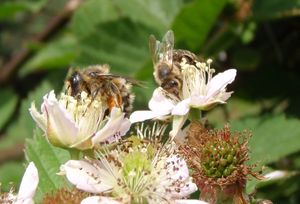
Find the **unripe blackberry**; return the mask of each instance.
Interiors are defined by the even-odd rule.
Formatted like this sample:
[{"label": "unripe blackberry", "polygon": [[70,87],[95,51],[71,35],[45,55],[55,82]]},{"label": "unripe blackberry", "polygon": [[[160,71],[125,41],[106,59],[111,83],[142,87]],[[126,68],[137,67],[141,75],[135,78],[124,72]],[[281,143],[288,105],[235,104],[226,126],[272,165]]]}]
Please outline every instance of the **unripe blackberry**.
[{"label": "unripe blackberry", "polygon": [[204,173],[208,176],[214,178],[228,177],[236,168],[237,162],[238,160],[235,154],[238,150],[239,149],[239,145],[237,145],[231,144],[226,141],[209,141],[202,147],[204,148],[200,150],[201,152],[201,161],[202,159],[201,165]]},{"label": "unripe blackberry", "polygon": [[208,130],[203,127],[201,123],[197,122],[192,122],[187,135],[187,143],[181,146],[181,152],[185,155],[186,159],[192,170],[194,178],[201,192],[201,199],[211,203],[225,203],[244,204],[249,203],[247,196],[244,194],[244,190],[247,178],[248,175],[257,176],[256,174],[251,171],[252,167],[245,164],[248,159],[248,148],[247,146],[250,136],[247,132],[238,133],[240,132],[231,133],[229,127],[225,126],[222,130]]}]

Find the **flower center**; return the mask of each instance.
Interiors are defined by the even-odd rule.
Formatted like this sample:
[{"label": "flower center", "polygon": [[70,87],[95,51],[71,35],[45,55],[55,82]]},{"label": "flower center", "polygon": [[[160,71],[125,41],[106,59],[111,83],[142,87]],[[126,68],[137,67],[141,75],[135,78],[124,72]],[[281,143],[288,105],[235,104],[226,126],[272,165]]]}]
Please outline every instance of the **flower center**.
[{"label": "flower center", "polygon": [[132,203],[144,203],[147,196],[146,192],[153,182],[153,178],[151,174],[154,170],[152,163],[153,157],[153,150],[150,144],[144,144],[135,137],[129,138],[130,144],[123,144],[119,146],[121,151],[116,152],[116,155],[113,156],[117,166],[119,167],[120,177],[120,185],[114,188],[114,193],[117,197],[125,194],[130,195]]},{"label": "flower center", "polygon": [[60,100],[60,102],[67,110],[70,113],[73,120],[78,126],[80,131],[79,135],[80,139],[82,137],[89,136],[93,134],[99,129],[100,129],[101,123],[103,120],[105,107],[103,107],[103,103],[100,101],[96,99],[91,99],[86,92],[82,91],[81,94],[80,99],[77,100],[73,97],[69,95],[62,94]]},{"label": "flower center", "polygon": [[183,99],[187,98],[194,95],[206,95],[208,82],[210,81],[215,70],[210,67],[210,65],[212,62],[211,58],[210,60],[209,58],[206,63],[204,61],[203,63],[199,62],[196,63],[196,66],[192,65],[186,63],[186,60],[183,60],[181,64],[182,70],[183,80],[183,84],[182,95]]},{"label": "flower center", "polygon": [[151,162],[149,159],[147,154],[141,151],[134,151],[125,155],[123,162],[124,166],[123,167],[123,173],[125,177],[126,178],[130,178],[133,176],[135,176],[143,174],[145,172],[150,172],[151,170]]}]

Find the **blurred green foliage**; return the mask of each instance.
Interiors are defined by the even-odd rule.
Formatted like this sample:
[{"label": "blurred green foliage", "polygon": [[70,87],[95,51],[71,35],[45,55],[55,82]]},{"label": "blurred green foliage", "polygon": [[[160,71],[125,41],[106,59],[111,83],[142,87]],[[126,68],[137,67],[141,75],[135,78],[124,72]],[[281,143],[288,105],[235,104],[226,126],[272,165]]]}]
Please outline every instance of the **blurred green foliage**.
[{"label": "blurred green foliage", "polygon": [[[67,0],[40,0],[28,1],[0,1],[0,67],[12,59],[14,53],[27,48],[31,54],[12,74],[6,81],[1,81],[0,94],[0,154],[4,154],[9,149],[14,149],[16,144],[33,137],[34,124],[28,112],[29,105],[33,100],[39,105],[43,95],[53,88],[57,93],[61,90],[69,67],[82,67],[93,64],[109,64],[113,73],[126,75],[146,82],[147,88],[133,88],[136,94],[135,109],[146,109],[148,101],[155,86],[152,73],[153,68],[148,47],[148,36],[153,33],[159,40],[168,29],[175,30],[175,48],[191,50],[204,59],[210,57],[214,59],[214,66],[218,72],[233,67],[238,69],[237,79],[229,89],[235,92],[227,105],[217,107],[206,115],[213,126],[220,127],[227,122],[231,122],[233,129],[249,129],[253,135],[250,144],[252,155],[251,163],[256,163],[260,166],[264,165],[274,169],[293,171],[300,171],[300,70],[300,2],[295,0],[226,0],[133,0],[129,3],[121,0],[86,0],[73,12],[65,23],[57,27],[54,33],[42,42],[34,42],[29,39],[46,29],[49,22],[62,11]],[[67,159],[64,151],[51,148],[37,133],[35,140],[29,139],[26,146],[27,156],[44,169],[42,173],[40,196],[47,190],[47,177],[59,186],[62,181],[54,174],[58,171],[59,163]],[[300,175],[296,175],[269,185],[261,185],[258,189],[258,197],[272,199],[274,203],[300,203]],[[4,187],[11,181],[19,182],[22,172],[23,155],[1,160],[0,177]],[[53,182],[51,189],[58,187]],[[44,157],[37,157],[38,153]]]},{"label": "blurred green foliage", "polygon": [[60,165],[64,163],[70,159],[67,151],[62,149],[51,146],[48,142],[42,135],[41,130],[37,129],[36,130],[32,139],[28,139],[26,145],[26,154],[27,160],[33,161],[38,168],[39,178],[39,186],[35,196],[35,200],[41,200],[43,195],[47,193],[51,193],[54,189],[58,189],[66,186],[68,183],[67,179],[61,176],[57,175]]}]

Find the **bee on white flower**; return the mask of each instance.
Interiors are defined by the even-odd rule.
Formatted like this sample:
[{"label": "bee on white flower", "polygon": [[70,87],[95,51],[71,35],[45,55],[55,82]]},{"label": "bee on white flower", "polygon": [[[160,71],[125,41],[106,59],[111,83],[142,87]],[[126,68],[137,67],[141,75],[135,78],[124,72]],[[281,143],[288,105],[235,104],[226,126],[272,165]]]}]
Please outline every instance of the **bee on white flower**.
[{"label": "bee on white flower", "polygon": [[185,60],[181,63],[181,71],[183,78],[183,83],[179,95],[179,99],[177,100],[172,97],[168,96],[167,92],[160,87],[154,90],[153,95],[149,103],[150,111],[135,111],[130,117],[131,122],[138,122],[154,118],[162,118],[168,115],[182,116],[187,114],[192,107],[204,111],[209,110],[218,104],[226,103],[226,100],[230,97],[233,92],[226,92],[226,86],[234,81],[236,74],[236,69],[230,69],[213,76],[215,70],[210,67],[212,60],[208,59],[206,64],[198,62],[194,65],[187,64]]},{"label": "bee on white flower", "polygon": [[167,93],[163,88],[159,87],[153,91],[153,95],[148,104],[150,110],[140,111],[136,111],[131,114],[130,119],[131,123],[139,122],[150,119],[164,119],[173,116],[173,127],[172,134],[176,135],[188,117],[190,110],[195,109],[201,111],[206,111],[211,109],[218,104],[224,104],[233,92],[226,92],[226,86],[234,81],[236,74],[236,69],[231,69],[227,70],[214,76],[215,70],[211,68],[212,59],[210,59],[205,63],[196,62],[195,65],[187,63],[187,61],[183,59],[181,63],[182,87],[178,94],[178,100]]},{"label": "bee on white flower", "polygon": [[62,94],[58,100],[52,90],[51,92],[44,96],[44,100],[41,106],[41,114],[36,108],[33,102],[29,110],[32,117],[40,128],[44,131],[50,143],[56,146],[64,148],[73,148],[81,150],[91,149],[92,148],[100,143],[107,142],[112,142],[117,140],[129,130],[131,124],[129,119],[125,118],[125,114],[118,108],[113,108],[109,116],[104,115],[107,108],[102,102],[96,99],[92,100],[85,92],[81,92],[80,100],[76,100],[73,96]]}]

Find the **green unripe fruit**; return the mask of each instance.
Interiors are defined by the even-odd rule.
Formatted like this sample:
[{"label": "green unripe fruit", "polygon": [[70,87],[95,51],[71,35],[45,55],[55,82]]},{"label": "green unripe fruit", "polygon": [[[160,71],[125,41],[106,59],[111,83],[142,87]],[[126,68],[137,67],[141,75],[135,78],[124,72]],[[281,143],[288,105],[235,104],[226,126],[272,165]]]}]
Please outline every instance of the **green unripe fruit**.
[{"label": "green unripe fruit", "polygon": [[238,158],[236,154],[237,153],[239,149],[239,145],[237,144],[232,144],[230,140],[226,141],[222,140],[218,140],[214,141],[209,141],[204,147],[202,151],[203,157],[202,162],[203,160],[202,168],[203,168],[206,175],[213,178],[217,178],[226,177],[232,174],[236,165],[238,164]]}]

